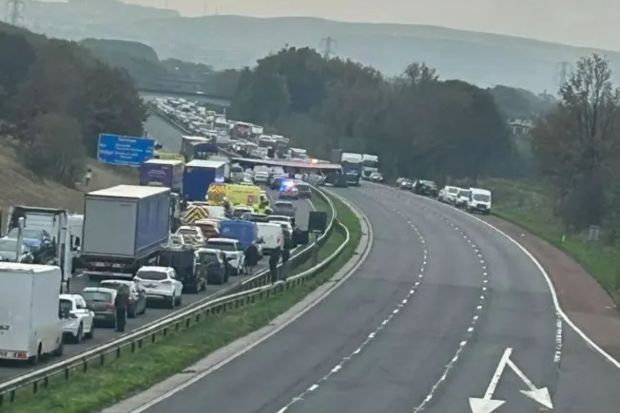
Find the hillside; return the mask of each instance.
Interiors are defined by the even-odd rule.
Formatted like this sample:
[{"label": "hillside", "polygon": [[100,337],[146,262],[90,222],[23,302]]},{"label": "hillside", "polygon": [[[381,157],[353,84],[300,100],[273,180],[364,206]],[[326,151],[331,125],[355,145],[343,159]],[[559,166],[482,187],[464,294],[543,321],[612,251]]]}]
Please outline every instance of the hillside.
[{"label": "hillside", "polygon": [[[10,206],[21,204],[48,207],[66,208],[72,211],[83,212],[83,191],[71,189],[56,182],[39,178],[17,161],[15,150],[3,140],[0,140],[0,169],[2,173],[0,177],[0,210],[5,211]],[[137,174],[134,170],[115,169],[101,165],[93,160],[89,160],[88,165],[93,171],[93,179],[88,189],[95,190],[118,184],[137,184]]]},{"label": "hillside", "polygon": [[[267,54],[277,51],[286,45],[321,48],[321,40],[329,36],[336,40],[334,54],[374,66],[389,76],[398,75],[411,61],[423,61],[437,68],[443,78],[457,78],[485,87],[499,84],[520,87],[538,92],[545,90],[555,91],[560,79],[560,66],[562,62],[573,62],[594,50],[522,38],[449,29],[422,25],[349,23],[313,18],[256,18],[237,16],[210,16],[195,18],[181,17],[164,10],[144,8],[138,9],[113,0],[108,0],[112,6],[106,13],[81,15],[77,2],[65,4],[33,2],[37,11],[28,16],[34,29],[49,34],[78,40],[88,37],[123,39],[142,42],[154,48],[162,59],[173,58],[204,63],[216,69],[232,68],[255,64],[256,60]],[[600,51],[608,55],[614,68],[620,69],[620,52]],[[109,19],[118,14],[123,24],[111,24]],[[71,9],[71,13],[58,13],[60,7]],[[100,0],[87,0],[99,4]]]}]

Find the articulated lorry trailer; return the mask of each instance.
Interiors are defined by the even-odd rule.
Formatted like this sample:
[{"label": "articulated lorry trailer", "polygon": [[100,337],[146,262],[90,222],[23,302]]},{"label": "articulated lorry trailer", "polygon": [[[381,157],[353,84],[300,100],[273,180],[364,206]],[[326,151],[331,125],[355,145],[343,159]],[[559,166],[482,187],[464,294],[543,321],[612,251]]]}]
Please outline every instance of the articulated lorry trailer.
[{"label": "articulated lorry trailer", "polygon": [[170,206],[170,189],[161,187],[120,185],[113,187],[88,193],[85,198],[83,237],[81,259],[85,274],[98,277],[115,277],[132,278],[140,267],[146,265],[155,265],[162,244],[167,242],[169,234]]}]

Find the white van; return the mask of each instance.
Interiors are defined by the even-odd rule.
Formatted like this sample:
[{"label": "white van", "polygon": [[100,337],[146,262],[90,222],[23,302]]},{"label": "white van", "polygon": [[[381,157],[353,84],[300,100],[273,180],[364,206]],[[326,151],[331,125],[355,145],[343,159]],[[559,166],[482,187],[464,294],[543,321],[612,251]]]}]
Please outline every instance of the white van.
[{"label": "white van", "polygon": [[50,353],[60,356],[63,352],[63,322],[60,317],[59,293],[61,285],[61,271],[59,267],[55,266],[0,262],[0,359],[31,361],[34,365],[43,354]]},{"label": "white van", "polygon": [[470,188],[470,195],[467,201],[466,207],[469,212],[479,211],[485,214],[489,214],[491,212],[492,202],[492,196],[491,191],[485,189],[477,188]]},{"label": "white van", "polygon": [[284,239],[283,229],[279,223],[267,223],[259,222],[256,223],[258,232],[258,239],[262,241],[261,243],[264,254],[268,254],[279,247],[283,247]]}]

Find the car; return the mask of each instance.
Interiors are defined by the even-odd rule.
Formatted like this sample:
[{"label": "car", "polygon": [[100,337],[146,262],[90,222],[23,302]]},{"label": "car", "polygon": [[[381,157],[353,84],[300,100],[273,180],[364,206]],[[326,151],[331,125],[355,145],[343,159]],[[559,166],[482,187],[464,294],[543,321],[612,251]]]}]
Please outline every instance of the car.
[{"label": "car", "polygon": [[290,216],[284,215],[268,215],[268,221],[271,222],[284,222],[288,224],[291,228],[295,228],[295,218]]},{"label": "car", "polygon": [[428,180],[419,180],[415,182],[413,187],[413,191],[417,194],[430,197],[437,197],[438,193],[438,189],[436,184],[432,181]]},{"label": "car", "polygon": [[294,218],[296,216],[297,208],[292,202],[284,201],[277,201],[273,204],[272,211],[272,215],[280,215]]},{"label": "car", "polygon": [[260,168],[256,167],[255,169],[254,167],[253,179],[254,183],[258,185],[259,184],[266,184],[269,182],[270,178],[270,173],[268,168],[264,167],[265,168]]},{"label": "car", "polygon": [[146,311],[147,301],[146,292],[136,281],[130,280],[123,280],[109,279],[107,280],[102,280],[99,284],[103,287],[117,289],[117,290],[122,286],[127,286],[129,289],[129,301],[127,311],[128,318],[134,318],[139,314],[144,314]]},{"label": "car", "polygon": [[185,244],[198,245],[202,246],[205,243],[206,239],[202,230],[199,226],[191,225],[183,225],[177,229],[175,235],[182,235]]},{"label": "car", "polygon": [[60,314],[63,324],[63,336],[71,338],[73,342],[77,344],[81,343],[84,338],[92,338],[94,334],[94,323],[95,313],[89,309],[87,303],[81,295],[77,294],[62,294],[59,296]]},{"label": "car", "polygon": [[115,288],[97,287],[85,287],[82,292],[81,295],[87,303],[88,308],[94,312],[94,322],[95,326],[101,326],[116,327],[117,322],[116,317],[116,308],[115,303],[118,292]]},{"label": "car", "polygon": [[245,220],[258,223],[263,222],[261,223],[268,222],[268,215],[266,214],[251,213],[247,212],[249,213],[244,213],[241,217],[242,220]]},{"label": "car", "polygon": [[281,199],[293,199],[295,200],[299,199],[299,190],[296,186],[292,185],[288,185],[283,184],[278,193],[278,198]]},{"label": "car", "polygon": [[199,227],[200,227],[204,235],[205,239],[207,239],[219,236],[219,220],[215,219],[208,218],[206,219],[197,220],[194,224]]},{"label": "car", "polygon": [[477,188],[470,188],[470,195],[468,199],[466,204],[466,208],[468,212],[472,212],[479,211],[486,215],[491,213],[491,204],[492,196],[491,191],[485,189]]},{"label": "car", "polygon": [[311,186],[308,184],[304,182],[298,181],[295,182],[295,187],[297,188],[298,192],[298,198],[302,198],[309,199],[312,197],[312,193]]},{"label": "car", "polygon": [[154,299],[163,300],[167,303],[169,308],[173,308],[182,303],[182,298],[183,284],[177,278],[175,270],[171,267],[149,266],[143,266],[137,272],[134,279],[140,286],[144,288],[148,299]]},{"label": "car", "polygon": [[206,279],[208,284],[215,284],[220,285],[228,282],[229,274],[226,261],[226,257],[222,251],[218,249],[205,248],[201,248],[195,251],[197,264],[198,264],[201,271],[206,273]]},{"label": "car", "polygon": [[438,198],[441,202],[447,202],[445,203],[455,204],[458,194],[461,189],[461,188],[454,186],[445,186],[442,190]]},{"label": "car", "polygon": [[384,179],[381,173],[376,171],[374,172],[372,172],[369,177],[369,180],[373,182],[377,182],[380,183],[384,181]]},{"label": "car", "polygon": [[288,179],[288,177],[279,176],[272,179],[269,185],[270,189],[275,190],[279,190],[281,187],[284,181]]},{"label": "car", "polygon": [[255,209],[251,207],[246,205],[238,205],[232,208],[232,212],[231,214],[233,218],[241,218],[244,214],[248,213],[253,214]]},{"label": "car", "polygon": [[470,191],[466,189],[460,189],[456,198],[456,200],[455,205],[459,208],[465,208],[469,199],[470,195]]},{"label": "car", "polygon": [[240,243],[237,239],[227,238],[212,238],[207,241],[205,247],[211,249],[218,249],[222,251],[226,257],[227,263],[232,275],[238,275],[244,272],[245,255],[243,250],[240,245]]},{"label": "car", "polygon": [[30,247],[26,243],[22,243],[22,250],[19,259],[17,259],[17,240],[9,238],[2,238],[0,241],[0,261],[7,261],[25,263],[32,263],[34,260],[34,256]]},{"label": "car", "polygon": [[410,180],[406,178],[403,178],[398,184],[399,188],[405,190],[412,190],[413,188],[413,181]]},{"label": "car", "polygon": [[[35,250],[39,248],[45,244],[51,244],[51,238],[49,233],[43,229],[35,229],[23,228],[22,233],[23,241],[30,249]],[[4,238],[10,239],[17,240],[19,231],[19,228],[15,227],[10,230],[5,236]]]}]

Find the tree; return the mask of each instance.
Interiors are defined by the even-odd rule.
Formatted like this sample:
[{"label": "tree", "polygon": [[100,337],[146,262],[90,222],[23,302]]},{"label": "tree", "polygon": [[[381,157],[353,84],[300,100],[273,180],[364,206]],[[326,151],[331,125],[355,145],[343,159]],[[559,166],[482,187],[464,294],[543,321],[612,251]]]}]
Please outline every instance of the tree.
[{"label": "tree", "polygon": [[84,153],[80,125],[76,120],[66,115],[57,113],[50,113],[37,116],[32,123],[28,132],[32,137],[20,153],[24,158],[24,164],[40,176],[57,180],[67,185],[73,185],[80,176],[84,168]]},{"label": "tree", "polygon": [[601,224],[605,211],[605,188],[610,180],[614,164],[618,161],[620,152],[620,132],[618,128],[620,95],[620,89],[614,89],[611,79],[612,75],[607,59],[595,54],[578,60],[576,70],[560,90],[561,102],[557,108],[538,122],[533,132],[535,152],[545,175],[553,181],[558,188],[558,212],[567,226],[572,226],[579,229],[591,224]]},{"label": "tree", "polygon": [[0,110],[2,108],[4,101],[14,94],[18,86],[26,76],[31,65],[35,59],[35,54],[31,45],[21,36],[0,32]]}]

